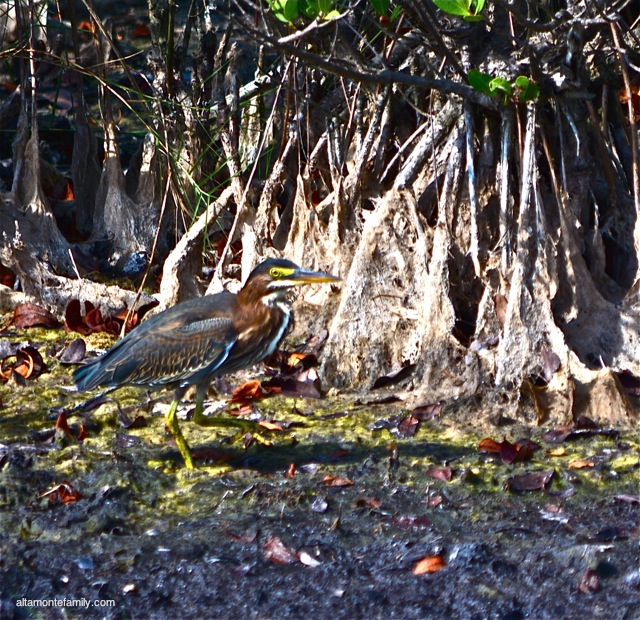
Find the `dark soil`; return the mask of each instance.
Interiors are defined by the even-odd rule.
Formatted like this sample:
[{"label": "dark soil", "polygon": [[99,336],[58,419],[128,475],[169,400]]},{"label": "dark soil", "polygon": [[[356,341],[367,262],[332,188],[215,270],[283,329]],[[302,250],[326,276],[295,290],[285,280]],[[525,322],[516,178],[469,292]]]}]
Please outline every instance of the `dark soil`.
[{"label": "dark soil", "polygon": [[[219,461],[190,473],[180,468],[177,450],[169,445],[161,415],[134,408],[146,425],[139,429],[123,429],[113,402],[85,417],[86,440],[55,439],[47,410],[34,400],[12,409],[13,396],[5,385],[0,466],[0,617],[5,618],[492,618],[625,618],[640,618],[640,530],[638,522],[638,449],[635,434],[598,429],[555,445],[543,442],[543,429],[516,425],[492,430],[485,413],[473,402],[445,405],[440,417],[422,423],[412,438],[366,428],[377,420],[407,415],[400,405],[363,405],[337,398],[320,400],[269,398],[259,403],[265,417],[294,425],[273,435],[273,447],[254,445],[246,450],[221,443],[229,430],[217,434],[181,423],[197,454]],[[478,451],[479,440],[486,436],[515,439],[527,435],[541,445],[530,462],[504,465],[497,456]],[[517,493],[504,488],[511,475],[550,470],[555,474],[545,490]],[[80,600],[113,602],[114,607],[69,608],[24,606],[37,600],[69,605]],[[42,495],[65,480],[83,496],[65,504],[61,493]],[[437,572],[416,575],[413,570],[423,558],[436,557]],[[59,400],[69,405],[80,397],[60,392]],[[120,405],[125,408],[129,393],[124,390]],[[451,468],[451,481],[440,479]],[[70,418],[72,434],[80,427]]]}]

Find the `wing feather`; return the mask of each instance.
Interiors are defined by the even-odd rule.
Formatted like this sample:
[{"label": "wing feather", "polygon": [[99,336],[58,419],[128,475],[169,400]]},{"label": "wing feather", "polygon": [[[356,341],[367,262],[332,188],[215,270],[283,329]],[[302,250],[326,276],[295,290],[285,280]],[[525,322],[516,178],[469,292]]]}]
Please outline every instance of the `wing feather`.
[{"label": "wing feather", "polygon": [[143,323],[101,357],[88,363],[76,370],[73,379],[80,390],[89,390],[102,385],[118,386],[127,384],[152,386],[168,384],[186,385],[204,380],[214,372],[224,361],[238,338],[231,319],[234,310],[235,296],[228,293],[222,293],[212,298],[201,298],[183,303],[153,317]]}]

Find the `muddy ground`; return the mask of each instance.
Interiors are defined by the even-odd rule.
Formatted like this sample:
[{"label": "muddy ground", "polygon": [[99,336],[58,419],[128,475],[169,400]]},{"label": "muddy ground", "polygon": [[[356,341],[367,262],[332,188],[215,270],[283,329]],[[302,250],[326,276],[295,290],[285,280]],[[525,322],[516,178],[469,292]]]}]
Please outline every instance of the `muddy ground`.
[{"label": "muddy ground", "polygon": [[[263,418],[280,423],[284,430],[266,432],[273,446],[229,444],[233,429],[202,429],[186,421],[181,423],[201,465],[195,472],[185,472],[163,424],[168,397],[150,404],[144,391],[124,388],[113,395],[118,399],[75,416],[71,408],[87,397],[69,392],[71,367],[57,363],[54,355],[64,344],[40,344],[50,371],[33,381],[12,381],[0,387],[0,618],[501,618],[608,618],[640,618],[639,448],[637,435],[629,430],[594,427],[572,430],[524,426],[509,419],[498,400],[487,406],[487,398],[444,403],[443,410],[423,408],[411,416],[402,402],[386,402],[390,393],[311,399],[272,396],[257,403]],[[508,463],[508,455],[482,451],[478,445],[486,437],[513,442],[527,437],[539,446],[527,460]],[[68,429],[54,427],[61,410],[69,411]],[[114,607],[69,608],[83,599]],[[37,607],[38,600],[67,607]]]}]

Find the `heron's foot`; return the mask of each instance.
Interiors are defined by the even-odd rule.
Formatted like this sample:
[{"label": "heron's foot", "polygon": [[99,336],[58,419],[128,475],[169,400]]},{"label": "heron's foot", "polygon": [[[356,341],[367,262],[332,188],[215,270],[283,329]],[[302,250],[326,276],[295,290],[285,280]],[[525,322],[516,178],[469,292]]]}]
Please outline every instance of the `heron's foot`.
[{"label": "heron's foot", "polygon": [[173,437],[187,469],[194,469],[194,461],[188,444],[181,431],[176,414],[179,400],[174,400],[172,403],[170,408],[166,415],[165,420],[168,428]]},{"label": "heron's foot", "polygon": [[201,408],[196,407],[193,416],[193,421],[200,426],[207,427],[217,427],[234,428],[238,429],[237,433],[230,438],[230,443],[235,443],[242,440],[246,440],[247,434],[250,434],[251,438],[262,445],[271,446],[272,442],[264,436],[265,427],[254,421],[241,418],[236,418],[224,416],[205,416]]},{"label": "heron's foot", "polygon": [[[228,440],[232,444],[240,441],[244,441],[245,448],[249,447],[252,442],[255,441],[265,446],[271,446],[274,444],[260,432],[253,430],[246,431],[241,429]],[[259,428],[263,429],[264,428],[256,424]]]}]

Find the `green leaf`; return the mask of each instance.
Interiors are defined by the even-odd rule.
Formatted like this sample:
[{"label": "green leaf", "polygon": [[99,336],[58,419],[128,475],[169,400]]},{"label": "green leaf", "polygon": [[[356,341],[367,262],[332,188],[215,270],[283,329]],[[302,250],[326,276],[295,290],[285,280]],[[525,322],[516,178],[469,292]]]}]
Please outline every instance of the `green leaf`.
[{"label": "green leaf", "polygon": [[468,0],[432,0],[436,6],[447,14],[465,17],[473,15],[469,9],[470,4]]},{"label": "green leaf", "polygon": [[394,7],[389,18],[391,22],[395,21],[400,15],[402,11],[402,7],[398,6],[397,6],[395,7]]},{"label": "green leaf", "polygon": [[371,4],[376,12],[380,15],[383,16],[387,15],[390,7],[390,0],[370,0]]},{"label": "green leaf", "polygon": [[496,77],[491,80],[489,84],[489,89],[491,93],[501,93],[507,96],[511,96],[513,93],[513,88],[509,81],[505,79],[500,77]]},{"label": "green leaf", "polygon": [[319,15],[327,17],[326,16],[334,10],[334,4],[333,0],[317,0],[318,3]]},{"label": "green leaf", "polygon": [[479,22],[484,21],[484,17],[481,15],[468,15],[463,17],[463,19],[468,22]]},{"label": "green leaf", "polygon": [[527,77],[520,75],[515,79],[515,86],[521,91],[518,96],[518,97],[521,102],[525,102],[537,99],[540,94],[540,90],[538,86]]},{"label": "green leaf", "polygon": [[298,0],[268,0],[269,5],[276,18],[286,23],[292,23],[299,16],[299,11]]},{"label": "green leaf", "polygon": [[337,10],[335,9],[330,11],[323,15],[323,18],[328,21],[328,20],[340,17],[341,13]]},{"label": "green leaf", "polygon": [[477,91],[489,95],[495,95],[490,89],[490,84],[493,79],[491,75],[482,72],[476,69],[471,69],[467,75],[468,83]]},{"label": "green leaf", "polygon": [[299,0],[299,7],[301,12],[310,19],[314,19],[319,16],[320,12],[318,0]]},{"label": "green leaf", "polygon": [[472,12],[476,15],[479,15],[482,11],[485,4],[485,0],[472,0],[470,8]]}]

